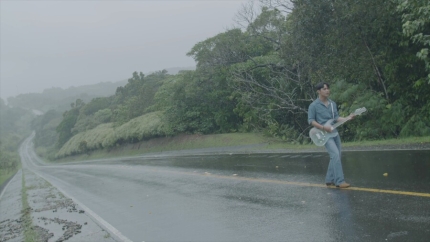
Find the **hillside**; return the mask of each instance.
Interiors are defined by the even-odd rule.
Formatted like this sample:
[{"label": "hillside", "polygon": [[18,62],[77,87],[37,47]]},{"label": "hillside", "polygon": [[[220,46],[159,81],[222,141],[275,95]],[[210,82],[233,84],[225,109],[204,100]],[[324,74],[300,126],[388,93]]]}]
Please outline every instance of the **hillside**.
[{"label": "hillside", "polygon": [[22,94],[7,99],[9,106],[16,107],[20,107],[26,109],[35,109],[44,112],[53,109],[59,111],[70,109],[70,104],[79,99],[83,100],[85,102],[91,101],[93,98],[110,96],[114,94],[117,87],[124,86],[127,82],[125,79],[124,81],[114,82],[102,82],[95,84],[75,87],[73,86],[65,89],[59,88],[54,88],[46,89],[41,93],[34,93]]},{"label": "hillside", "polygon": [[[127,84],[127,79],[122,81],[114,82],[102,82],[95,84],[79,86],[72,86],[65,89],[57,87],[46,89],[41,93],[33,93],[21,94],[7,99],[8,106],[17,107],[29,109],[39,110],[43,112],[53,109],[59,111],[64,111],[70,109],[70,104],[75,102],[78,98],[86,103],[97,97],[106,97],[114,95],[117,88]],[[168,73],[173,75],[182,70],[192,70],[196,67],[174,67],[165,69]],[[152,74],[152,72],[145,74],[146,75]]]}]

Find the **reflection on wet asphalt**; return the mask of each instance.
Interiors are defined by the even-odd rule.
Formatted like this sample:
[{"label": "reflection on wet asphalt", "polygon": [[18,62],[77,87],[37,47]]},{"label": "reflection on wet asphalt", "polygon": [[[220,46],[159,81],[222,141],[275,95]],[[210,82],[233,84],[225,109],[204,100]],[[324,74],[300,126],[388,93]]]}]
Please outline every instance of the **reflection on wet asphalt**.
[{"label": "reflection on wet asphalt", "polygon": [[[315,153],[307,154],[300,154],[289,155],[281,154],[266,154],[234,155],[163,157],[149,159],[147,158],[141,159],[125,160],[121,163],[129,165],[142,165],[172,167],[221,171],[241,174],[245,176],[270,178],[277,179],[287,179],[291,176],[306,176],[299,181],[303,182],[318,183],[323,184],[323,180],[328,164],[329,156],[324,153]],[[342,162],[346,181],[357,187],[363,187],[394,190],[401,190],[426,193],[430,192],[429,186],[430,182],[430,151],[385,151],[379,152],[375,151],[365,152],[344,152],[342,156]]]},{"label": "reflection on wet asphalt", "polygon": [[[430,197],[361,191],[325,188],[324,179],[329,157],[324,153],[306,153],[302,154],[274,154],[182,156],[178,157],[169,156],[130,158],[119,161],[90,162],[52,167],[39,167],[43,171],[64,181],[63,185],[76,197],[133,241],[386,241],[426,241],[430,236]],[[343,152],[342,159],[346,181],[356,187],[416,192],[422,194],[430,194],[430,151]]]}]

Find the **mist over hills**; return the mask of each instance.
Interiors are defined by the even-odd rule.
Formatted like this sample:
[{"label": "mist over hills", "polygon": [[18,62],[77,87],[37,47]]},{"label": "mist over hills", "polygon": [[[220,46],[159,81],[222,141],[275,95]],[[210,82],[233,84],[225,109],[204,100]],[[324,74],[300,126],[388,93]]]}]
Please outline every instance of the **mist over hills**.
[{"label": "mist over hills", "polygon": [[[195,66],[190,66],[188,67],[178,67],[166,68],[167,73],[171,75],[175,75],[176,74],[180,72],[178,71],[187,70],[194,70],[196,69]],[[154,72],[149,72],[151,73],[144,74],[147,75],[152,73]]]},{"label": "mist over hills", "polygon": [[[88,102],[97,97],[107,97],[115,94],[117,88],[126,85],[128,81],[127,79],[117,82],[101,82],[96,84],[92,84],[80,86],[74,86],[64,89],[59,87],[55,87],[46,89],[41,93],[34,93],[20,94],[14,97],[9,97],[7,100],[7,105],[13,107],[20,107],[26,109],[31,109],[38,110],[42,112],[45,112],[52,109],[59,111],[64,111],[70,109],[70,104],[74,102],[78,99]],[[166,68],[168,74],[174,75],[183,70],[194,70],[196,67],[174,67],[172,68]],[[153,73],[153,71],[145,74],[146,75]]]},{"label": "mist over hills", "polygon": [[59,111],[70,109],[70,104],[76,101],[77,98],[87,102],[97,97],[103,97],[113,95],[117,87],[125,85],[128,81],[124,80],[125,81],[113,82],[101,82],[96,84],[74,87],[74,86],[64,89],[58,87],[46,89],[41,93],[36,93],[20,94],[15,97],[8,97],[7,102],[8,106],[19,107],[26,109],[34,109],[43,112],[53,109]]}]

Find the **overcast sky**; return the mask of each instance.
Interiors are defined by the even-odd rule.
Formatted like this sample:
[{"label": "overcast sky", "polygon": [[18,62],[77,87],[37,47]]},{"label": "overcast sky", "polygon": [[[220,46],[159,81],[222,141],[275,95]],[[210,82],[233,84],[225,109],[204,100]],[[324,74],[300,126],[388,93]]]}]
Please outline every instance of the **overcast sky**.
[{"label": "overcast sky", "polygon": [[146,73],[173,67],[187,67],[195,65],[194,59],[185,55],[195,44],[223,32],[234,25],[234,17],[246,0],[216,0],[208,1],[202,0],[186,1],[182,0],[132,1],[96,1],[92,0],[80,1],[8,1],[0,0],[0,95],[3,99],[23,93],[39,93],[48,88],[55,87],[65,88],[103,82],[115,82],[127,79],[136,71]]}]

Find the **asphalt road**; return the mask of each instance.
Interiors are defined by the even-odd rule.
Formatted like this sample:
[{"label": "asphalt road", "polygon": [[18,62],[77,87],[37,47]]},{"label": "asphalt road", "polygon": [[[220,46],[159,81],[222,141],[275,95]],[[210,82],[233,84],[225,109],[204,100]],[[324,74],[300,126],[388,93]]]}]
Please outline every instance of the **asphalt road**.
[{"label": "asphalt road", "polygon": [[427,241],[430,236],[430,151],[366,152],[345,152],[342,157],[346,179],[353,187],[348,189],[327,188],[323,182],[328,160],[326,153],[232,155],[148,156],[100,161],[81,162],[59,165],[44,165],[34,155],[30,141],[23,146],[25,167],[47,180],[75,202],[85,207],[94,220],[113,234],[116,240],[129,241]]}]

